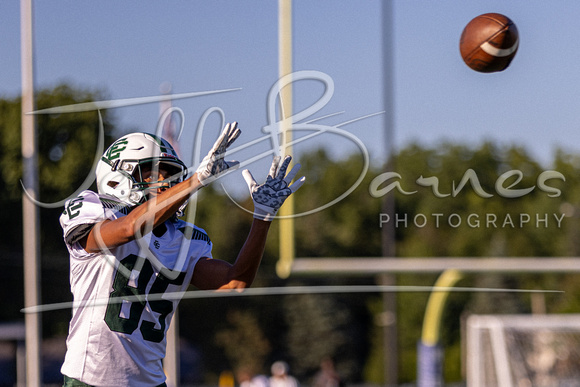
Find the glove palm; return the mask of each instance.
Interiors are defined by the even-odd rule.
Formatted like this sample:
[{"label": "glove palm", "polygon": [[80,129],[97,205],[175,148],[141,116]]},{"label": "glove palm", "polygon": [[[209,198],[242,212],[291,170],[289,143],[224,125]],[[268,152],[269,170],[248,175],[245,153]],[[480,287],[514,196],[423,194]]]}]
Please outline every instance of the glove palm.
[{"label": "glove palm", "polygon": [[291,156],[286,156],[281,163],[281,156],[276,156],[273,161],[268,175],[266,181],[260,185],[256,182],[249,170],[244,170],[242,174],[249,188],[252,199],[254,203],[254,217],[260,219],[268,221],[272,221],[279,209],[287,198],[293,193],[301,187],[306,177],[302,177],[292,184],[290,183],[300,168],[300,164],[296,164],[286,176],[286,171],[291,160]]}]

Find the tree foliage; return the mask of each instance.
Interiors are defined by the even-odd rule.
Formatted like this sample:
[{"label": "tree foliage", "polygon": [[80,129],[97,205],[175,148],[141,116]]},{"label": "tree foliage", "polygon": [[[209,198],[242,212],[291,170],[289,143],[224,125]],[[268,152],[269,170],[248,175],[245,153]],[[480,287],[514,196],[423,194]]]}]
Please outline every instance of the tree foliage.
[{"label": "tree foliage", "polygon": [[[40,200],[45,202],[61,200],[71,194],[89,174],[95,155],[98,132],[98,120],[97,111],[53,115],[41,114],[36,115]],[[6,190],[2,190],[3,200],[19,200],[22,192],[20,182],[22,175],[21,136],[21,102],[19,98],[8,100],[0,100],[0,125],[2,154],[0,156],[0,169]],[[52,89],[42,90],[37,93],[36,102],[36,110],[92,101],[104,98],[104,92],[76,89],[68,85],[60,85]],[[112,129],[111,114],[107,111],[102,112],[105,134],[110,136]]]},{"label": "tree foliage", "polygon": [[[23,163],[21,148],[21,97],[0,99],[0,202],[2,206],[0,213],[0,247],[2,251],[0,262],[7,270],[2,270],[2,287],[0,291],[4,299],[13,300],[0,310],[0,319],[13,320],[23,318],[19,310],[22,306],[22,288],[24,269],[22,265],[22,231]],[[74,193],[90,173],[95,156],[98,133],[98,121],[96,112],[54,115],[36,115],[36,124],[38,151],[38,172],[39,202],[50,203],[61,201]],[[68,285],[68,254],[62,240],[62,232],[57,221],[63,208],[47,208],[40,205],[40,247],[42,266],[42,298],[44,302],[60,302],[70,299]],[[83,89],[63,84],[55,87],[38,91],[36,95],[36,110],[97,100],[106,98],[104,91]],[[45,321],[44,332],[66,332],[67,322],[57,322],[55,317],[54,322]],[[114,123],[109,111],[102,111],[106,139],[109,142]]]},{"label": "tree foliage", "polygon": [[[37,144],[39,201],[43,203],[59,202],[73,194],[91,172],[91,167],[95,158],[96,148],[98,133],[98,119],[97,112],[84,112],[55,115],[36,115]],[[12,99],[0,99],[0,106],[0,175],[0,199],[3,204],[2,218],[13,221],[21,218],[20,212],[23,190],[22,183],[23,163],[21,151],[21,101],[19,97]],[[53,88],[39,91],[36,96],[36,110],[103,99],[105,92],[86,90],[63,84]],[[20,240],[19,236],[22,231],[11,222],[3,221],[0,226],[4,235],[11,235],[10,241]],[[102,111],[106,141],[110,141],[110,136],[113,126],[112,117],[108,111]],[[63,209],[43,211],[41,215],[47,214],[51,219]],[[51,233],[50,236],[43,236],[46,243],[61,240]],[[19,244],[10,243],[9,249],[20,248]],[[58,231],[57,227],[47,227],[45,231],[54,230]]]},{"label": "tree foliage", "polygon": [[216,341],[217,345],[225,349],[225,354],[229,359],[234,370],[245,369],[250,370],[252,374],[256,374],[262,371],[265,363],[271,351],[271,346],[269,341],[265,336],[262,329],[259,324],[256,314],[249,311],[236,310],[232,310],[227,313],[228,328],[226,327],[216,333]]},{"label": "tree foliage", "polygon": [[[360,156],[354,155],[342,161],[336,162],[331,161],[323,149],[301,157],[302,170],[307,176],[307,181],[295,195],[296,213],[310,213],[307,215],[297,218],[295,224],[297,256],[312,257],[380,256],[381,252],[381,238],[378,223],[378,214],[380,213],[381,203],[369,195],[368,187],[372,178],[378,171],[371,168],[363,177],[359,184],[356,183],[364,169],[363,161]],[[352,192],[339,201],[340,197],[352,188]]]}]

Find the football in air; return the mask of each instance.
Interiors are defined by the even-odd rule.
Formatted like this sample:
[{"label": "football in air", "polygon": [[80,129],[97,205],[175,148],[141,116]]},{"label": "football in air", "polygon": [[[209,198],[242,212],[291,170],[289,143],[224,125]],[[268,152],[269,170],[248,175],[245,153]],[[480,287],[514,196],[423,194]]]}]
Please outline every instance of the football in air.
[{"label": "football in air", "polygon": [[465,63],[473,70],[484,73],[489,73],[503,71],[508,67],[517,53],[519,42],[519,35],[516,25],[507,17],[498,13],[486,13],[473,18],[465,27],[461,35],[459,46],[461,56]]}]

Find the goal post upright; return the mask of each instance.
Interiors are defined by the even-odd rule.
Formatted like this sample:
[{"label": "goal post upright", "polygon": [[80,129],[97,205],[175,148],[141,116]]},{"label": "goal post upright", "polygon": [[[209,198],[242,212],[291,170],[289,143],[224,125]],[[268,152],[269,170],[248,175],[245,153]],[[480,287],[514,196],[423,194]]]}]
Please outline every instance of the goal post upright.
[{"label": "goal post upright", "polygon": [[[27,191],[33,199],[39,199],[38,174],[38,165],[36,123],[35,115],[27,114],[35,110],[34,91],[34,43],[33,0],[20,0],[21,52],[21,76],[22,98],[21,111],[22,123],[21,127],[23,168],[23,181]],[[25,272],[24,279],[24,300],[25,306],[39,305],[41,300],[40,287],[41,280],[40,265],[40,246],[39,231],[40,227],[38,206],[23,192],[22,199],[23,229],[23,264]],[[25,315],[26,381],[27,386],[42,386],[42,319],[39,313]]]},{"label": "goal post upright", "polygon": [[[279,221],[279,259],[276,265],[276,269],[277,275],[281,278],[286,278],[290,275],[292,263],[295,255],[294,220],[292,216],[294,212],[294,196],[290,195],[278,212],[281,218]],[[279,77],[281,78],[292,73],[292,0],[279,0],[279,37]],[[288,155],[292,156],[292,135],[291,128],[292,124],[291,120],[293,108],[293,98],[292,83],[290,82],[279,91],[280,103],[280,131],[282,135],[280,143],[280,148],[281,156]]]}]

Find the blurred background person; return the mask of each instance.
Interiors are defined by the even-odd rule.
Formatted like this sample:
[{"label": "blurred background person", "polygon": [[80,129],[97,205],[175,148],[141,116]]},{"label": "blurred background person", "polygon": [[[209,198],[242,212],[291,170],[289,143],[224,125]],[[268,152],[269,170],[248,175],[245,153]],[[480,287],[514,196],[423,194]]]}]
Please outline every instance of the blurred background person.
[{"label": "blurred background person", "polygon": [[296,378],[295,378],[289,374],[289,366],[286,362],[282,361],[277,361],[272,364],[271,369],[271,376],[269,379],[269,387],[299,387],[299,384]]}]

